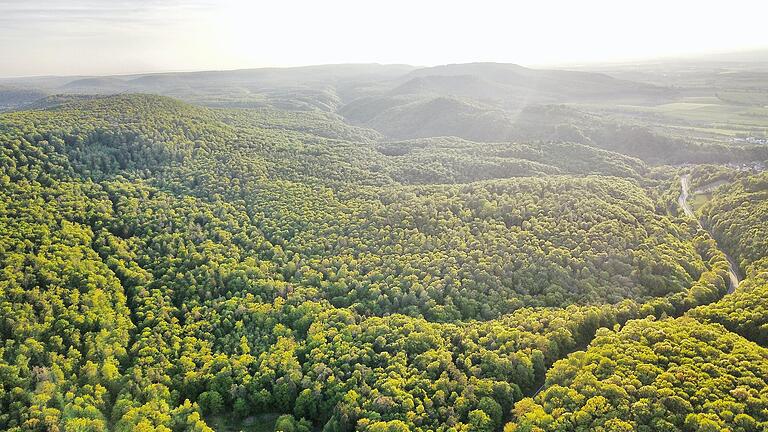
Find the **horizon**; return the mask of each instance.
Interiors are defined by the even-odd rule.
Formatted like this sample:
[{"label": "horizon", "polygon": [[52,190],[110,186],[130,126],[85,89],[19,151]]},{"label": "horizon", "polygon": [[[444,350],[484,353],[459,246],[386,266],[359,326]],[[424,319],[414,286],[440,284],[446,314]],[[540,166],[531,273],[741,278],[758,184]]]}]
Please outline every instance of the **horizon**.
[{"label": "horizon", "polygon": [[427,1],[413,6],[404,1],[363,5],[341,0],[319,5],[300,0],[257,6],[241,0],[142,0],[138,2],[79,0],[62,5],[52,0],[41,0],[20,4],[12,0],[0,0],[0,56],[12,60],[0,65],[0,78],[130,75],[293,67],[345,64],[402,64],[420,66],[480,62],[512,63],[534,68],[652,61],[768,49],[768,37],[763,33],[761,20],[768,10],[768,5],[748,0],[738,1],[726,9],[686,1],[669,4],[657,0],[630,7],[599,1],[576,5],[562,1],[514,5],[486,0],[476,7]]},{"label": "horizon", "polygon": [[[520,62],[484,61],[473,61],[429,64],[391,63],[373,62],[352,62],[330,63],[304,64],[281,66],[268,65],[264,66],[200,69],[156,70],[132,71],[102,74],[51,74],[6,76],[0,75],[0,80],[62,78],[128,77],[151,75],[199,73],[219,73],[251,70],[272,69],[297,69],[302,68],[361,65],[394,66],[406,66],[418,69],[440,66],[466,64],[496,64],[515,65],[531,69],[537,69],[541,70],[550,69],[587,68],[591,67],[596,68],[615,66],[623,66],[628,64],[641,65],[660,64],[683,61],[690,61],[717,62],[711,57],[719,55],[740,55],[753,53],[766,54],[766,62],[768,62],[768,46],[738,50],[716,51],[704,53],[694,53],[677,56],[651,57],[634,59],[626,59],[614,61],[595,61],[576,63],[526,64]],[[739,61],[723,61],[737,63]]]}]

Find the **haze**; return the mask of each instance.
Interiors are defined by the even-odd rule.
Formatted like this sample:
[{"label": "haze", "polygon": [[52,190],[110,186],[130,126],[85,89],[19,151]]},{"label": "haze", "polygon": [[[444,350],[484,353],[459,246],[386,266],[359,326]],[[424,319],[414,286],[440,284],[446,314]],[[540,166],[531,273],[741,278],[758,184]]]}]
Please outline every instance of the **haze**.
[{"label": "haze", "polygon": [[581,62],[614,61],[768,47],[764,23],[768,5],[759,1],[706,2],[649,0],[632,6],[616,1],[456,2],[395,0],[384,2],[336,1],[322,2],[293,0],[276,2],[177,0],[102,1],[78,0],[63,2],[48,0],[30,1],[0,0],[0,76],[102,74],[179,70],[226,69],[273,66],[368,62],[425,65],[479,61],[511,62],[528,65],[571,64]]}]

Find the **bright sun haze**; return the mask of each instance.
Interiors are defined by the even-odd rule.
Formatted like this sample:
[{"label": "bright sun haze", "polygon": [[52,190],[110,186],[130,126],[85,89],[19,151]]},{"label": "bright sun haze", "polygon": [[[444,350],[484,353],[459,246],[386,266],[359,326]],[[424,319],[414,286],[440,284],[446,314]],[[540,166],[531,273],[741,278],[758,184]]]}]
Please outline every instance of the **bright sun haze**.
[{"label": "bright sun haze", "polygon": [[759,48],[768,45],[764,21],[768,13],[768,2],[736,0],[724,7],[718,2],[652,0],[640,2],[592,1],[476,1],[472,2],[418,1],[315,1],[295,0],[264,2],[241,0],[167,0],[109,1],[86,0],[29,2],[14,0],[0,0],[0,76],[62,74],[110,74],[155,71],[246,68],[254,67],[367,62],[427,65],[476,61],[508,62],[529,65],[544,65],[623,60]]}]

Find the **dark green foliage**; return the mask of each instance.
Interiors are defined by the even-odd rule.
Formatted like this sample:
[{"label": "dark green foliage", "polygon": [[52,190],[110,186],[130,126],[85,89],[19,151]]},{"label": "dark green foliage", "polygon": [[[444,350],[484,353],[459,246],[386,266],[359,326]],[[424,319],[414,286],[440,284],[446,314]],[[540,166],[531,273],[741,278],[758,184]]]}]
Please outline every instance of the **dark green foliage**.
[{"label": "dark green foliage", "polygon": [[[645,189],[647,168],[636,159],[576,144],[478,144],[450,138],[383,144],[368,130],[346,126],[330,115],[202,109],[154,96],[118,96],[68,102],[48,110],[0,115],[0,263],[0,430],[208,431],[204,417],[243,421],[262,413],[280,413],[275,430],[498,430],[524,395],[536,391],[551,364],[588,345],[600,327],[613,328],[646,316],[678,315],[723,295],[726,261],[710,237],[687,220],[669,217]],[[747,241],[743,257],[760,252],[757,241]],[[757,380],[747,391],[760,392]]]},{"label": "dark green foliage", "polygon": [[[718,240],[735,258],[739,266],[744,270],[746,277],[735,293],[715,303],[700,307],[692,311],[692,315],[698,318],[722,324],[731,331],[738,333],[764,346],[768,345],[768,263],[768,200],[768,175],[764,173],[758,175],[736,174],[730,172],[726,178],[731,182],[718,188],[712,194],[712,199],[703,206],[701,210],[706,224],[712,227]],[[713,180],[722,180],[721,175]]]},{"label": "dark green foliage", "polygon": [[505,427],[506,431],[553,430],[587,431],[592,430],[722,430],[757,431],[768,427],[766,384],[768,373],[768,351],[727,331],[720,326],[702,324],[690,318],[632,321],[619,332],[601,330],[586,352],[577,353],[557,363],[547,375],[546,389],[534,399],[526,399],[516,404],[514,409],[515,421]]},{"label": "dark green foliage", "polygon": [[740,174],[730,183],[717,190],[713,195],[711,200],[701,211],[706,224],[712,228],[716,237],[723,247],[731,253],[748,275],[752,275],[768,267],[768,243],[766,239],[768,235],[768,172],[757,175]]},{"label": "dark green foliage", "polygon": [[691,310],[691,315],[702,320],[719,323],[728,329],[764,346],[768,346],[768,274],[764,272],[750,277],[741,282],[736,292],[717,302]]}]

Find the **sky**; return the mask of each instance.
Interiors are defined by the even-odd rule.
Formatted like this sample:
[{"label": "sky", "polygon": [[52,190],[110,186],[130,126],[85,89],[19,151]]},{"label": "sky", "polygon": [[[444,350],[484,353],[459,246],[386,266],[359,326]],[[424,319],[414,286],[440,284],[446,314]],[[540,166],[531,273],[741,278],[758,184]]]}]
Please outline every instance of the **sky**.
[{"label": "sky", "polygon": [[39,75],[98,75],[145,72],[207,70],[340,63],[398,63],[426,65],[480,61],[507,62],[533,66],[622,61],[768,48],[768,33],[765,29],[768,0],[693,1],[685,0],[604,1],[598,0],[453,1],[449,0],[273,0],[0,0],[0,77]]}]

